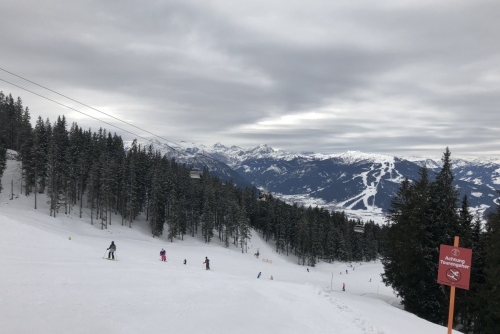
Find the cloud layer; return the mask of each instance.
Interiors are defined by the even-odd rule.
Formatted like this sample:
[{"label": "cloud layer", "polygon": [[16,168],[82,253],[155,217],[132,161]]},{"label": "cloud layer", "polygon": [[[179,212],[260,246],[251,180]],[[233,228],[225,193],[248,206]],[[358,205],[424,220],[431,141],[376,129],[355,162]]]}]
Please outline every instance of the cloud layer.
[{"label": "cloud layer", "polygon": [[[329,153],[353,150],[377,153],[439,157],[448,145],[454,156],[468,157],[485,156],[500,157],[500,46],[498,42],[500,5],[497,1],[424,1],[420,0],[346,1],[185,1],[111,1],[10,0],[1,2],[0,9],[5,14],[0,21],[0,67],[173,141],[220,142],[248,147],[261,143],[283,149]],[[21,97],[35,119],[37,115],[54,119],[60,114],[86,128],[109,127],[1,81],[0,90]],[[3,71],[0,78],[110,122],[117,122]]]}]

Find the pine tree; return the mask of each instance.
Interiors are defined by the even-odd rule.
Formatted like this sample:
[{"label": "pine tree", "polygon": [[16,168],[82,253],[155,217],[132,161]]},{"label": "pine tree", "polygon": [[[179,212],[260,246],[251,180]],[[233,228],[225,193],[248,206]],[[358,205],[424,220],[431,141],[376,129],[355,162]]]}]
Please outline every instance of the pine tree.
[{"label": "pine tree", "polygon": [[139,211],[139,199],[138,201],[139,194],[138,173],[140,173],[140,168],[138,163],[139,155],[139,148],[135,139],[132,143],[131,147],[127,153],[126,160],[126,170],[124,176],[126,180],[125,184],[126,200],[126,214],[125,214],[129,221],[129,227],[132,227],[132,223]]},{"label": "pine tree", "polygon": [[473,221],[471,229],[471,236],[472,260],[470,282],[470,286],[464,302],[466,306],[464,311],[460,310],[457,312],[463,327],[462,332],[467,333],[480,334],[485,332],[485,321],[484,316],[487,310],[486,306],[487,302],[483,301],[484,294],[482,292],[485,287],[485,253],[486,246],[485,237],[485,233],[483,232],[481,215],[477,214]]},{"label": "pine tree", "polygon": [[78,180],[77,195],[79,202],[79,217],[82,218],[83,210],[83,198],[88,186],[91,168],[92,166],[92,152],[93,148],[92,141],[92,135],[91,131],[83,131],[80,129],[81,134],[80,136],[79,145],[80,149],[78,153],[78,161],[77,166]]},{"label": "pine tree", "polygon": [[20,125],[22,117],[22,102],[20,98],[18,98],[16,103],[10,93],[8,96],[4,97],[2,105],[2,127],[3,137],[5,141],[5,147],[12,150],[19,151],[18,138]]},{"label": "pine tree", "polygon": [[428,231],[428,242],[425,246],[427,251],[427,261],[428,265],[426,269],[427,284],[426,293],[421,296],[427,298],[427,302],[426,309],[419,314],[426,319],[439,324],[446,324],[448,319],[447,307],[449,303],[449,287],[445,288],[435,282],[435,277],[437,270],[439,259],[439,244],[453,245],[454,236],[460,236],[460,221],[457,208],[458,200],[458,193],[453,184],[454,177],[452,172],[451,153],[447,147],[442,157],[442,167],[431,186],[430,199],[430,223]]},{"label": "pine tree", "polygon": [[33,138],[32,157],[31,164],[33,168],[34,180],[34,185],[35,189],[34,193],[35,201],[35,209],[37,209],[37,193],[44,193],[46,184],[48,158],[49,136],[44,122],[40,116],[37,120],[35,127],[33,131]]},{"label": "pine tree", "polygon": [[484,322],[484,328],[482,328],[482,334],[491,334],[498,333],[498,328],[500,321],[500,296],[497,291],[500,291],[500,219],[500,206],[497,206],[497,210],[496,213],[489,215],[487,223],[487,238],[485,246],[485,267],[484,271],[485,275],[485,283],[480,292],[480,297],[485,306],[481,313],[481,317]]},{"label": "pine tree", "polygon": [[[465,195],[462,200],[459,215],[459,229],[460,231],[458,235],[460,239],[460,247],[468,248],[472,249],[473,245],[472,236],[472,229],[473,217],[469,210],[469,204],[467,196]],[[472,305],[471,294],[470,290],[461,289],[457,289],[455,297],[455,323],[464,326],[470,326],[472,309],[471,310]]]},{"label": "pine tree", "polygon": [[35,185],[35,179],[33,161],[33,147],[34,143],[33,132],[32,127],[30,121],[30,116],[28,108],[26,108],[21,117],[21,123],[19,126],[19,134],[17,134],[18,139],[19,151],[18,157],[21,161],[22,171],[22,177],[24,184],[24,188],[26,196],[27,196],[31,193],[32,189]]},{"label": "pine tree", "polygon": [[3,138],[0,133],[0,193],[2,190],[3,189],[1,180],[5,169],[6,167],[6,154],[7,150],[4,139]]},{"label": "pine tree", "polygon": [[421,168],[419,172],[421,178],[412,184],[408,179],[404,180],[395,197],[392,199],[388,227],[384,241],[385,249],[383,254],[382,263],[384,267],[383,281],[386,285],[390,285],[401,298],[405,309],[420,316],[424,316],[426,311],[426,290],[429,283],[426,276],[429,264],[427,233],[429,226],[428,212],[430,187],[426,168]]},{"label": "pine tree", "polygon": [[50,214],[55,217],[62,203],[66,203],[66,199],[68,187],[68,180],[66,155],[68,151],[69,143],[66,126],[66,121],[64,115],[62,118],[58,117],[53,129],[49,149],[49,185],[48,194],[50,201]]},{"label": "pine tree", "polygon": [[101,224],[102,228],[107,228],[108,223],[110,223],[111,215],[110,208],[112,204],[112,199],[113,195],[112,191],[113,185],[113,171],[111,159],[108,153],[104,152],[101,156],[99,162],[98,167],[100,171],[100,178],[98,202],[99,203]]},{"label": "pine tree", "polygon": [[211,189],[207,189],[204,195],[203,208],[201,218],[201,226],[203,238],[206,243],[210,243],[213,236],[213,232],[215,217],[213,210],[213,203],[215,202],[213,194],[211,193]]},{"label": "pine tree", "polygon": [[[431,194],[431,212],[434,223],[433,232],[433,237],[438,244],[435,248],[439,248],[440,243],[452,245],[455,236],[460,235],[460,229],[459,218],[457,212],[458,192],[453,185],[454,177],[452,171],[451,158],[450,160],[451,153],[447,147],[442,158],[442,167],[432,185]],[[436,264],[438,258],[437,253]]]},{"label": "pine tree", "polygon": [[167,218],[168,226],[168,234],[167,238],[171,241],[179,234],[179,224],[181,213],[181,207],[178,200],[178,196],[175,189],[171,189],[168,202],[168,220]]},{"label": "pine tree", "polygon": [[378,255],[378,245],[377,241],[380,234],[380,227],[372,221],[365,224],[364,223],[363,244],[363,261],[372,261],[376,259]]},{"label": "pine tree", "polygon": [[240,246],[242,253],[246,253],[247,252],[247,248],[248,242],[251,238],[250,226],[249,225],[249,220],[245,212],[243,207],[237,207],[237,212],[236,216],[237,222],[238,237],[239,237]]},{"label": "pine tree", "polygon": [[8,120],[6,106],[6,101],[5,103],[6,98],[2,91],[0,91],[0,193],[3,189],[1,179],[6,166],[7,141],[7,128]]},{"label": "pine tree", "polygon": [[274,224],[275,229],[275,233],[274,238],[276,247],[276,251],[278,254],[284,252],[285,244],[285,222],[286,218],[284,217],[285,213],[283,207],[280,203],[276,201],[272,204],[274,204],[275,216],[274,214],[275,220]]},{"label": "pine tree", "polygon": [[163,165],[164,163],[159,154],[157,153],[154,159],[155,160],[152,169],[153,172],[152,177],[152,188],[151,188],[149,204],[150,208],[150,223],[153,236],[161,236],[163,232],[166,217],[165,202],[166,204],[165,195],[165,169]]}]

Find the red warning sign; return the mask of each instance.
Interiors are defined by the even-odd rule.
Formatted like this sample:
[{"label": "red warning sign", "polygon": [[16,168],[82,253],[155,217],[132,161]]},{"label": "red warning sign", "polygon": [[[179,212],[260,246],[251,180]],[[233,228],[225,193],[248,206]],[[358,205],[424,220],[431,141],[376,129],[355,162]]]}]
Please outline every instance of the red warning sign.
[{"label": "red warning sign", "polygon": [[469,288],[470,276],[471,268],[472,250],[467,248],[455,247],[447,245],[440,245],[440,252],[438,270],[438,283],[468,290]]}]

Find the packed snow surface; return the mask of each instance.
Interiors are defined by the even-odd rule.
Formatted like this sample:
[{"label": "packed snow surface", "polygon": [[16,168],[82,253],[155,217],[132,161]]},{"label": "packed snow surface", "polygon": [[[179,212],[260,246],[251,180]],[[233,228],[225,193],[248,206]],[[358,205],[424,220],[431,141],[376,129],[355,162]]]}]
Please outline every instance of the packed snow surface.
[{"label": "packed snow surface", "polygon": [[[27,197],[19,193],[19,181],[16,163],[10,161],[3,179],[4,190],[0,195],[0,332],[6,334],[66,334],[73,333],[112,334],[159,333],[268,334],[320,333],[352,334],[443,334],[447,328],[430,323],[400,309],[398,300],[390,288],[381,283],[382,266],[379,262],[361,263],[320,263],[315,267],[298,266],[296,257],[276,253],[272,244],[264,242],[254,230],[246,253],[233,245],[226,248],[216,240],[208,244],[187,235],[184,240],[167,241],[166,237],[152,238],[143,217],[130,228],[122,225],[118,216],[107,229],[91,224],[87,210],[80,219],[76,210],[70,214],[59,214],[56,218],[48,216],[45,196],[38,196],[39,209],[34,209],[34,195]],[[107,260],[107,249],[112,240],[117,246],[117,261]],[[159,252],[163,247],[167,252],[167,262],[160,261]],[[210,270],[206,270],[203,262],[206,255],[210,260]],[[10,180],[14,180],[14,195],[11,201]],[[254,256],[258,249],[260,254],[259,259]],[[341,290],[345,282],[346,291]]]}]

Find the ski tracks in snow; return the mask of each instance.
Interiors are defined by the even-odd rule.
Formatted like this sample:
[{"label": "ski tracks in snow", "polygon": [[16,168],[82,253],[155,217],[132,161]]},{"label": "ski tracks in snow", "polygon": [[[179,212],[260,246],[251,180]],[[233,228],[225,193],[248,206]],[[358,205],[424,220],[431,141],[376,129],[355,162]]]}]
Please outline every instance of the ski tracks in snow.
[{"label": "ski tracks in snow", "polygon": [[325,299],[330,303],[343,315],[346,315],[341,317],[345,319],[353,318],[353,323],[362,333],[371,334],[386,334],[383,330],[378,329],[370,320],[365,317],[359,312],[345,304],[334,296],[329,288],[312,287],[319,296]]},{"label": "ski tracks in snow", "polygon": [[[389,175],[389,179],[392,179],[392,174],[395,169],[394,164],[394,159],[393,159],[382,162],[379,168],[377,168],[373,165],[370,166],[370,169],[360,174],[352,176],[354,178],[361,177],[363,182],[364,190],[359,194],[352,198],[346,200],[339,205],[351,211],[358,203],[363,202],[364,207],[368,209],[375,207],[375,198],[377,193],[377,189],[380,183],[383,176],[387,174]],[[369,180],[369,178],[374,180]]]}]

